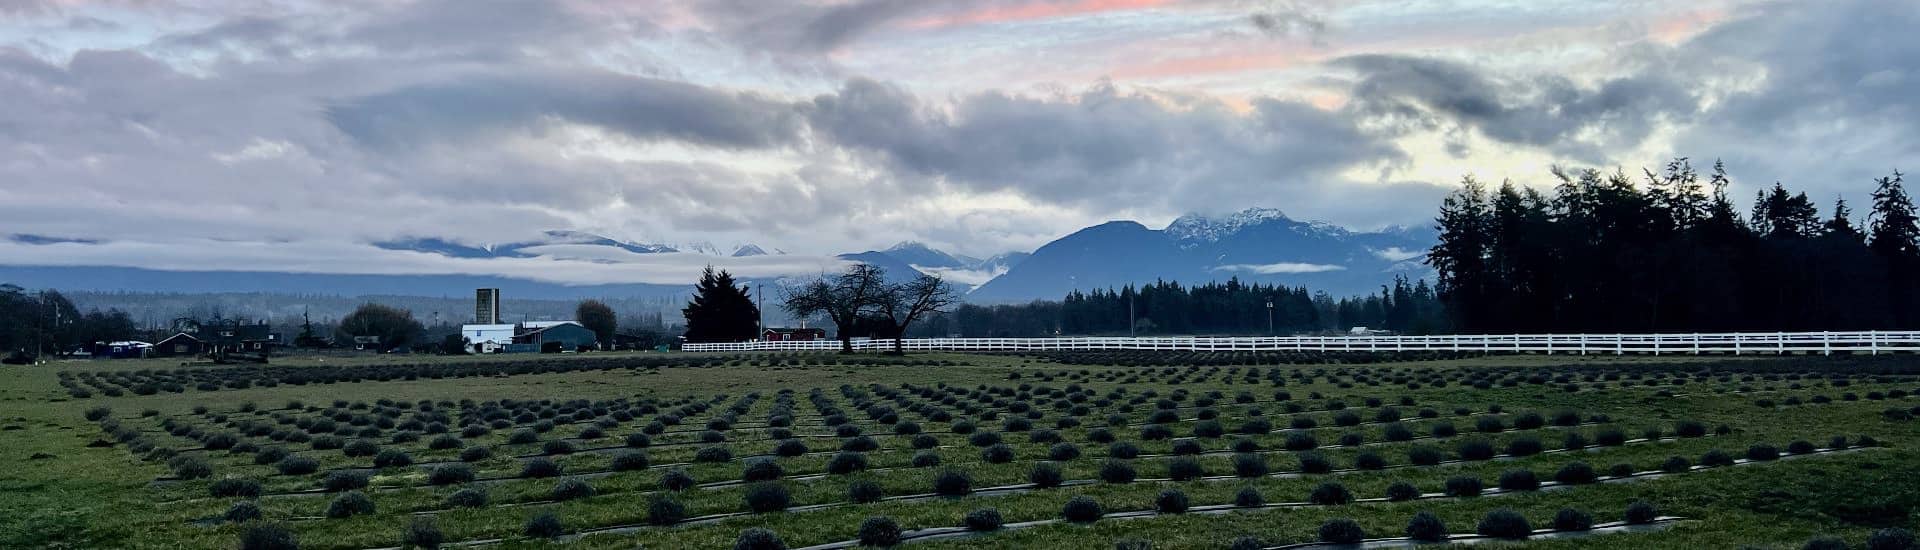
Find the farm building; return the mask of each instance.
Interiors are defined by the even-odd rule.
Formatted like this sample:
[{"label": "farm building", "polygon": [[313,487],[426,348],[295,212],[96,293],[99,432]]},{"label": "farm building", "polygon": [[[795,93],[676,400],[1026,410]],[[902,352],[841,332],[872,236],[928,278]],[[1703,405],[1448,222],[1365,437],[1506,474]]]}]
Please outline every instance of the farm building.
[{"label": "farm building", "polygon": [[496,351],[502,346],[512,344],[517,331],[517,326],[512,324],[469,324],[462,326],[461,333],[470,351],[477,353],[486,353]]},{"label": "farm building", "polygon": [[[538,321],[516,324],[471,324],[462,326],[461,334],[470,352],[479,353],[535,351],[545,352],[558,351],[571,351],[595,346],[598,340],[593,332],[575,321]],[[557,348],[550,349],[549,343],[556,344]]]},{"label": "farm building", "polygon": [[[283,345],[280,334],[272,332],[270,326],[263,323],[230,325],[203,330],[200,336],[203,340],[209,342],[214,351],[224,350],[228,352],[259,353],[269,352],[275,346]],[[207,331],[211,331],[215,335],[211,338],[207,337]]]},{"label": "farm building", "polygon": [[88,352],[94,357],[102,357],[116,359],[137,358],[148,357],[154,345],[141,341],[113,341],[115,342],[95,343]]},{"label": "farm building", "polygon": [[182,332],[169,337],[155,344],[150,351],[151,355],[157,357],[194,357],[203,354],[206,350],[205,343],[194,335]]},{"label": "farm building", "polygon": [[767,328],[763,331],[761,339],[765,341],[805,341],[824,340],[827,336],[825,330],[818,328]]},{"label": "farm building", "polygon": [[513,344],[531,345],[543,353],[589,349],[596,345],[597,339],[593,331],[576,322],[570,321],[522,323],[513,338]]},{"label": "farm building", "polygon": [[265,323],[254,324],[233,322],[203,325],[189,320],[176,321],[177,333],[153,345],[149,353],[154,356],[164,357],[197,356],[221,353],[238,353],[265,354],[285,344],[279,333],[272,332],[271,327]]}]

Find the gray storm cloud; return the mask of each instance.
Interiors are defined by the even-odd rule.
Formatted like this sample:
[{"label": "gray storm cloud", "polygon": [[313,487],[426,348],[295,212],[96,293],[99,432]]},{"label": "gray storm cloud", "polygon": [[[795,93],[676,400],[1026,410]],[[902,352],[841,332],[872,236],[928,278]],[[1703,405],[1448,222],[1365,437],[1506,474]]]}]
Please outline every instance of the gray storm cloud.
[{"label": "gray storm cloud", "polygon": [[1353,70],[1361,76],[1352,89],[1352,107],[1360,116],[1395,120],[1426,129],[1445,124],[1466,125],[1499,142],[1547,148],[1585,162],[1605,162],[1607,153],[1640,144],[1660,123],[1690,118],[1699,108],[1697,81],[1649,71],[1584,85],[1560,73],[1502,78],[1465,63],[1401,55],[1361,55],[1334,60],[1334,66]]},{"label": "gray storm cloud", "polygon": [[[883,75],[793,73],[794,86],[759,88],[686,78],[693,68],[655,40],[678,40],[754,59],[771,56],[829,61],[834,52],[914,21],[985,7],[1018,7],[1018,0],[982,4],[869,0],[826,4],[715,2],[692,5],[703,24],[688,30],[641,15],[586,14],[547,2],[417,2],[312,15],[255,10],[131,48],[85,48],[54,56],[44,44],[0,42],[0,171],[0,232],[185,247],[188,242],[317,242],[348,246],[401,237],[436,237],[468,243],[509,242],[549,229],[581,229],[642,242],[756,242],[819,257],[915,237],[981,255],[1030,247],[1093,222],[1265,205],[1357,226],[1425,223],[1449,181],[1411,181],[1404,169],[1423,160],[1406,142],[1423,135],[1472,132],[1499,146],[1586,163],[1654,163],[1621,155],[1670,139],[1674,154],[1727,158],[1737,176],[1755,173],[1819,193],[1857,192],[1869,176],[1920,157],[1914,88],[1920,69],[1920,6],[1869,1],[1760,5],[1674,45],[1646,42],[1617,48],[1614,71],[1507,70],[1461,58],[1390,52],[1339,57],[1308,68],[1345,78],[1324,80],[1338,106],[1315,105],[1286,90],[1254,90],[1235,98],[1101,81],[1033,90],[978,83],[965,91],[929,92]],[[63,20],[76,16],[61,5],[13,0],[0,11]],[[155,247],[87,258],[137,264],[166,256]],[[375,269],[384,256],[337,255],[341,269]],[[55,261],[37,250],[1,255],[8,262]],[[1324,28],[1318,22],[1268,21],[1270,28]],[[631,47],[633,55],[611,62],[605,53]],[[1459,160],[1481,153],[1451,142]],[[1245,11],[1225,25],[1247,26]]]},{"label": "gray storm cloud", "polygon": [[764,148],[787,145],[797,138],[801,124],[795,107],[749,93],[726,93],[686,83],[587,70],[555,71],[523,67],[510,74],[486,75],[422,85],[338,102],[326,108],[326,117],[336,128],[372,150],[390,150],[505,128],[523,128],[544,117],[558,117],[582,124],[601,126],[641,139],[678,141],[723,148]]}]

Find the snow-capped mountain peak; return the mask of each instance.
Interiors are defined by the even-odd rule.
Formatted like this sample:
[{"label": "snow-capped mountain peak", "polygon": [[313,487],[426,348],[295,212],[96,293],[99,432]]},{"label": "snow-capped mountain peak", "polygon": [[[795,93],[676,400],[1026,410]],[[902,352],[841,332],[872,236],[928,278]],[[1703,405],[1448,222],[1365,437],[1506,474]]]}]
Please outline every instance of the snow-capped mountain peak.
[{"label": "snow-capped mountain peak", "polygon": [[950,254],[933,248],[921,242],[908,240],[900,242],[881,252],[912,265],[925,268],[957,269],[970,269],[976,264],[980,263],[979,259],[961,255]]},{"label": "snow-capped mountain peak", "polygon": [[1164,231],[1175,239],[1185,241],[1213,242],[1236,233],[1242,229],[1275,221],[1292,222],[1284,212],[1276,208],[1254,207],[1218,219],[1192,213],[1181,216],[1168,225]]},{"label": "snow-capped mountain peak", "polygon": [[886,252],[893,252],[905,250],[928,249],[927,245],[916,240],[903,240],[884,250]]},{"label": "snow-capped mountain peak", "polygon": [[1112,288],[1158,281],[1177,281],[1196,284],[1236,276],[1243,281],[1305,286],[1339,295],[1371,292],[1385,278],[1379,275],[1390,269],[1415,275],[1424,274],[1418,252],[1431,245],[1431,237],[1400,233],[1356,232],[1332,224],[1291,219],[1278,209],[1255,208],[1224,216],[1184,215],[1159,231],[1131,222],[1112,222],[1087,228],[1042,246],[1026,259],[969,294],[969,299],[985,302],[1017,302],[1062,294],[1075,289]]},{"label": "snow-capped mountain peak", "polygon": [[704,241],[694,241],[673,246],[679,251],[714,256],[721,256],[725,255],[720,249],[710,242]]}]

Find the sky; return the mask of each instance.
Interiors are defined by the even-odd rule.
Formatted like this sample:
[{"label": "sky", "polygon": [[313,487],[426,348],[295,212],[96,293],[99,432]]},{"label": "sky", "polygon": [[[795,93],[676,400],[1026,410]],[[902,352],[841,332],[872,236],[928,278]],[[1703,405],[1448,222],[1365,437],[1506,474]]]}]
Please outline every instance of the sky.
[{"label": "sky", "polygon": [[[1122,218],[1158,227],[1185,213],[1219,214],[1257,206],[1358,229],[1430,223],[1440,198],[1464,176],[1550,187],[1550,167],[1655,168],[1671,157],[1726,161],[1739,198],[1778,181],[1827,203],[1840,196],[1862,204],[1874,178],[1920,161],[1920,3],[1893,1],[1294,0],[649,0],[299,0],[0,0],[0,234],[44,237],[0,241],[0,263],[372,273],[494,273],[565,282],[684,282],[710,261],[749,276],[820,271],[837,255],[911,240],[975,257],[1033,248],[1085,226]],[[523,241],[557,228],[645,243],[756,245],[790,254],[747,261],[678,255],[609,258],[549,255],[512,262],[474,262],[373,248],[371,242],[431,237],[475,245]]]}]

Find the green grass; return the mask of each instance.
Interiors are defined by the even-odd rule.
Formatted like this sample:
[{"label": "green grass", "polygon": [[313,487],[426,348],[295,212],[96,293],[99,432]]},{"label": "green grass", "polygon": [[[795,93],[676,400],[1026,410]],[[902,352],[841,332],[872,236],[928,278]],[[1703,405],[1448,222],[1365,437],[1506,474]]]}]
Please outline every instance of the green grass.
[{"label": "green grass", "polygon": [[[703,368],[675,367],[461,378],[351,382],[74,399],[58,384],[61,370],[116,372],[182,368],[177,361],[68,362],[0,371],[0,548],[233,548],[239,526],[192,522],[222,514],[236,499],[207,497],[208,480],[152,483],[170,474],[163,461],[146,462],[123,446],[88,446],[107,436],[82,414],[99,405],[161,447],[188,448],[198,443],[157,430],[162,417],[220,432],[211,416],[268,421],[272,413],[237,413],[243,403],[274,410],[291,400],[322,408],[333,402],[498,400],[723,399],[673,429],[689,432],[654,437],[656,445],[686,441],[743,394],[762,394],[728,438],[758,439],[776,390],[793,389],[797,434],[829,434],[807,399],[808,390],[818,388],[883,447],[868,454],[873,471],[777,482],[788,488],[794,505],[845,504],[820,510],[748,515],[700,525],[644,529],[559,543],[518,537],[524,521],[537,511],[554,511],[571,530],[642,523],[664,467],[588,479],[598,496],[555,504],[499,506],[543,500],[556,480],[514,479],[486,485],[494,507],[440,511],[435,520],[452,541],[506,536],[508,548],[727,548],[742,529],[765,526],[794,547],[852,539],[863,518],[889,515],[907,530],[953,526],[970,510],[993,506],[1011,523],[1058,518],[1068,497],[1096,497],[1109,512],[1150,509],[1160,490],[1179,487],[1195,506],[1230,503],[1242,487],[1256,487],[1271,502],[1299,502],[1322,481],[1337,481],[1362,498],[1380,497],[1396,481],[1437,493],[1451,476],[1475,476],[1491,488],[1505,469],[1529,468],[1546,481],[1565,463],[1583,460],[1602,472],[1616,463],[1652,471],[1671,455],[1694,459],[1713,448],[1739,455],[1751,444],[1808,440],[1823,446],[1832,435],[1873,436],[1884,448],[1508,496],[1165,516],[1079,525],[1058,524],[920,544],[923,548],[980,547],[1108,548],[1126,538],[1150,539],[1156,548],[1221,548],[1237,536],[1256,536],[1269,545],[1313,541],[1320,523],[1338,516],[1357,520],[1372,537],[1397,536],[1416,511],[1433,511],[1455,532],[1470,532],[1480,516],[1496,508],[1516,509],[1542,528],[1561,507],[1581,508],[1600,521],[1618,520],[1629,502],[1643,499],[1690,521],[1661,532],[1498,544],[1553,548],[1725,548],[1746,545],[1792,549],[1814,535],[1838,535],[1858,544],[1876,527],[1913,526],[1920,507],[1920,423],[1883,419],[1882,409],[1920,406],[1920,398],[1840,400],[1843,393],[1920,389],[1916,376],[1858,377],[1849,388],[1828,387],[1825,380],[1699,379],[1683,387],[1621,387],[1614,382],[1568,394],[1558,384],[1410,389],[1387,381],[1343,387],[1327,378],[1363,372],[1511,373],[1577,367],[1647,374],[1776,365],[1846,368],[1904,366],[1912,357],[1833,363],[1795,359],[1724,362],[1718,358],[1498,357],[1410,363],[1250,367],[1315,377],[1311,384],[1288,379],[1292,400],[1313,410],[1338,399],[1369,421],[1365,398],[1414,399],[1416,406],[1397,406],[1416,435],[1445,420],[1462,433],[1450,439],[1384,443],[1382,424],[1334,427],[1331,412],[1311,410],[1321,454],[1343,469],[1362,451],[1405,465],[1409,448],[1426,445],[1450,451],[1463,439],[1485,439],[1499,447],[1518,437],[1537,437],[1551,450],[1570,429],[1593,437],[1603,425],[1474,434],[1474,420],[1496,403],[1510,422],[1516,413],[1573,409],[1637,438],[1646,427],[1670,428],[1681,419],[1730,428],[1724,435],[1504,460],[1287,478],[1085,485],[1010,494],[846,504],[848,481],[871,479],[893,496],[928,492],[935,469],[911,468],[909,440],[856,410],[840,386],[1063,387],[1075,383],[1100,395],[1124,386],[1128,394],[1223,391],[1217,410],[1228,435],[1201,441],[1207,450],[1225,449],[1251,408],[1261,408],[1275,432],[1256,437],[1275,472],[1296,470],[1299,454],[1279,450],[1290,416],[1269,398],[1275,387],[1216,374],[1235,367],[1125,367],[1058,365],[1016,356],[933,354],[910,358],[950,362],[953,366],[815,364],[768,366],[734,360]],[[401,488],[370,491],[379,513],[346,519],[297,519],[323,515],[330,496],[260,498],[267,520],[292,528],[307,549],[397,546],[413,511],[435,511],[458,486],[427,487],[416,467],[376,472],[372,484]],[[988,464],[962,434],[885,401],[941,441],[944,466],[968,471],[976,488],[1022,483],[1031,464],[1045,458],[1049,444],[1029,443],[1025,433],[1001,433],[1018,458],[1010,464]],[[1107,446],[1085,440],[1112,413],[1145,423],[1156,398],[1125,412],[1101,407],[1058,434],[1081,448],[1081,458],[1061,464],[1067,479],[1095,479]],[[257,478],[270,494],[313,488],[319,476],[277,476],[245,455],[196,450],[222,476]],[[276,360],[276,366],[459,364],[528,359],[524,357],[298,357]],[[495,446],[495,457],[472,465],[481,478],[517,475],[521,463],[509,455],[539,452],[540,444],[507,445],[510,427],[462,443]],[[693,516],[743,511],[744,486],[692,490],[676,496]],[[381,435],[380,446],[406,449],[415,461],[452,460],[460,450],[429,450],[430,435],[399,445]],[[742,461],[684,466],[702,484],[739,479]],[[612,454],[576,454],[555,458],[570,473],[604,471]],[[371,460],[280,443],[331,468],[370,465]],[[1169,453],[1170,441],[1140,441],[1140,425],[1107,429],[1149,454]],[[828,455],[779,459],[789,477],[822,472]],[[699,444],[647,449],[653,464],[690,461]],[[1170,427],[1176,436],[1189,436],[1198,409],[1188,397]],[[579,446],[615,445],[654,414],[608,428],[609,438]],[[1165,478],[1167,459],[1133,460],[1141,478]],[[1034,429],[1051,429],[1060,412],[1038,397]],[[1208,475],[1232,474],[1232,455],[1202,456]],[[1761,408],[1754,401],[1831,396],[1834,402]],[[768,452],[773,441],[732,441],[735,457]],[[539,439],[576,436],[586,424],[560,424]],[[1347,433],[1364,434],[1368,447],[1340,449],[1335,440]],[[837,449],[837,438],[809,438],[813,451]],[[982,430],[999,431],[1009,412],[994,420],[976,420]],[[1243,390],[1261,399],[1243,406],[1232,401]],[[1416,419],[1416,410],[1439,410],[1439,419]],[[1455,417],[1455,407],[1470,409],[1477,416]],[[550,360],[605,359],[603,354]]]}]

